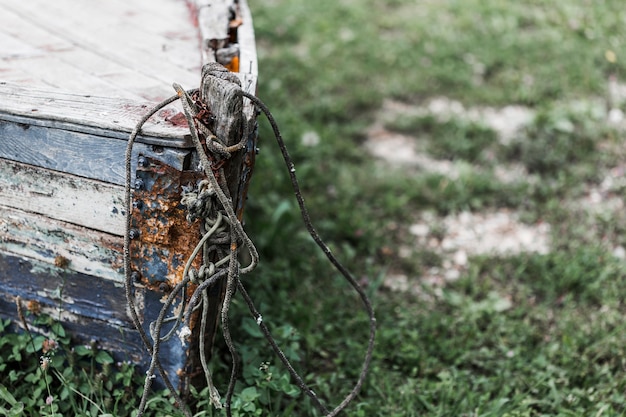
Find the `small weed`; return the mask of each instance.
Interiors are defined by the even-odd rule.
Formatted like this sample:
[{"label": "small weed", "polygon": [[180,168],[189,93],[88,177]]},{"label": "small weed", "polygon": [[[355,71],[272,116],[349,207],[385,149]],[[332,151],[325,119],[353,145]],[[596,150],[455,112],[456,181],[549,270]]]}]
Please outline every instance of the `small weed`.
[{"label": "small weed", "polygon": [[[11,324],[10,320],[0,320],[0,403],[0,414],[5,415],[53,416],[76,415],[114,415],[118,416],[131,415],[138,401],[135,388],[141,386],[142,378],[129,363],[115,363],[111,355],[98,347],[95,342],[88,345],[73,345],[61,324],[44,315],[33,317],[32,326],[44,332],[43,334],[9,332]],[[173,405],[169,410],[175,412]]]}]

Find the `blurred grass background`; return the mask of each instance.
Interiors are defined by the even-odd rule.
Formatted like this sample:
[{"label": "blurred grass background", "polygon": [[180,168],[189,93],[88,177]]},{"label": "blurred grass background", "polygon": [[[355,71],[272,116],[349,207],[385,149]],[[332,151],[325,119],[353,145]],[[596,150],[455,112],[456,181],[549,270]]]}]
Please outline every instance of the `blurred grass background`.
[{"label": "blurred grass background", "polygon": [[[365,284],[376,306],[380,329],[375,358],[367,384],[346,416],[457,416],[622,415],[626,413],[625,330],[623,322],[625,285],[623,261],[613,255],[612,248],[624,244],[624,214],[618,210],[587,214],[580,200],[604,179],[605,173],[623,164],[623,133],[607,124],[607,112],[611,106],[623,109],[623,104],[609,101],[609,80],[620,82],[625,73],[626,12],[620,1],[503,1],[317,0],[252,2],[260,64],[259,95],[274,112],[292,152],[314,222],[336,252]],[[289,187],[288,180],[267,126],[262,124],[261,143],[246,224],[261,252],[261,270],[246,283],[264,310],[264,320],[294,329],[299,366],[319,395],[336,403],[355,381],[366,340],[366,318],[353,294],[327,265],[305,235]],[[425,211],[439,216],[464,211],[488,211],[504,207],[517,211],[526,222],[544,221],[552,224],[551,249],[545,254],[482,255],[470,258],[468,268],[458,280],[438,289],[420,281],[424,265],[441,261],[427,248],[414,246],[408,259],[397,252],[408,241],[406,228]],[[375,160],[364,147],[368,129],[387,99],[417,107],[440,95],[461,102],[465,107],[523,105],[535,112],[535,119],[508,144],[500,143],[491,129],[459,120],[443,123],[425,118],[393,120],[387,128],[425,140],[429,156],[464,167],[459,178]],[[389,270],[402,271],[421,294],[389,291],[382,283]],[[305,399],[279,399],[269,415],[291,415],[289,403],[300,414],[316,415]],[[521,163],[528,174],[512,183],[502,183],[493,172],[497,166]],[[277,363],[245,330],[239,339],[259,357]],[[623,200],[623,184],[611,188],[612,195]],[[241,312],[242,330],[249,319]]]}]

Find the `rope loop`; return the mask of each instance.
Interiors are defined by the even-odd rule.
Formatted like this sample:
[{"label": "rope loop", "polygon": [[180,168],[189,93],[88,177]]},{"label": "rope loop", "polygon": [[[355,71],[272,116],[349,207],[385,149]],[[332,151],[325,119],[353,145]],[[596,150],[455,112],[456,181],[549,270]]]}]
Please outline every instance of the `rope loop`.
[{"label": "rope loop", "polygon": [[201,180],[197,189],[183,192],[181,199],[181,204],[187,208],[187,219],[190,223],[198,219],[208,219],[211,215],[214,205],[216,194],[208,180]]}]

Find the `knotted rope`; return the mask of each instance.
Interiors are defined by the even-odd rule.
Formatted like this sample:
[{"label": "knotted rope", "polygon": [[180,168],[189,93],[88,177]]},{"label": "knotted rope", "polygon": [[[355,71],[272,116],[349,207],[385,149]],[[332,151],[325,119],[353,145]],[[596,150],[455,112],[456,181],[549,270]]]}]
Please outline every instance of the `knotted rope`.
[{"label": "knotted rope", "polygon": [[[253,243],[245,232],[235,213],[222,168],[210,161],[225,158],[245,145],[248,133],[245,128],[241,142],[231,147],[224,147],[207,127],[200,123],[195,123],[199,109],[191,98],[198,90],[185,91],[177,84],[173,84],[177,94],[167,99],[150,110],[137,124],[128,140],[125,163],[126,175],[125,189],[126,231],[124,238],[125,289],[132,320],[146,348],[151,355],[151,359],[138,412],[139,417],[143,415],[155,370],[159,373],[186,417],[191,417],[191,413],[175,390],[160,363],[158,356],[160,343],[172,337],[175,331],[183,344],[191,333],[189,325],[191,315],[197,308],[201,308],[201,333],[205,328],[208,303],[207,290],[219,280],[226,279],[226,290],[220,316],[224,338],[232,357],[231,375],[224,403],[227,416],[231,417],[231,402],[239,366],[238,356],[230,334],[228,315],[233,293],[238,289],[266,339],[297,384],[323,414],[328,417],[336,416],[355,398],[362,386],[372,358],[376,327],[376,322],[372,306],[365,292],[346,268],[341,264],[321,238],[312,224],[296,176],[295,167],[280,133],[277,123],[266,105],[256,97],[242,90],[240,94],[264,113],[269,121],[286,165],[303,220],[310,235],[332,264],[357,292],[369,317],[369,340],[360,375],[354,387],[338,406],[330,411],[321,401],[295,370],[275,341],[239,277],[253,270],[258,262],[258,253]],[[158,111],[178,99],[182,102],[183,111],[187,120],[192,140],[206,177],[196,189],[184,193],[180,202],[187,207],[189,220],[202,219],[205,232],[186,263],[182,279],[169,294],[157,319],[150,327],[150,339],[143,329],[139,320],[134,299],[130,262],[131,197],[131,162],[133,145],[145,122]],[[221,400],[214,386],[205,356],[204,334],[200,334],[200,358],[209,389],[210,401],[216,407],[221,407]],[[241,267],[238,262],[238,253],[241,245],[249,252],[251,260],[249,265]],[[201,136],[208,142],[216,142],[219,146],[209,156],[202,143]],[[164,318],[178,296],[182,299],[173,318]],[[185,300],[185,288],[190,282],[197,285],[189,301]],[[203,251],[202,264],[197,271],[191,266],[199,251]],[[166,322],[174,322],[172,329],[161,338],[162,325]],[[210,258],[220,259],[211,263]]]}]

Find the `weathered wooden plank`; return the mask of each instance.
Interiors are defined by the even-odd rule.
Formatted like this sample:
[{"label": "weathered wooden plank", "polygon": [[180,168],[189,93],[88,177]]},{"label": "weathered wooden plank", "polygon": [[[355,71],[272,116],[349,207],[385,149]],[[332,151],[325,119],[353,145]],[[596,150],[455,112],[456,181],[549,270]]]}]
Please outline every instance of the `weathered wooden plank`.
[{"label": "weathered wooden plank", "polygon": [[[0,317],[16,319],[16,306],[15,299],[16,295],[21,295],[25,303],[36,301],[41,307],[41,313],[46,314],[62,323],[66,331],[72,336],[74,343],[88,345],[95,341],[98,346],[113,353],[114,357],[117,361],[130,361],[140,366],[146,367],[146,356],[137,331],[131,327],[119,325],[119,321],[107,319],[95,319],[90,317],[80,316],[69,310],[59,310],[56,304],[46,304],[46,299],[38,296],[33,292],[25,291],[11,291],[11,287],[0,293]],[[7,270],[6,277],[17,276],[23,278],[24,274],[16,275],[17,270]],[[26,280],[25,288],[38,288]],[[30,323],[31,330],[37,332],[38,328]],[[0,269],[4,258],[0,254]],[[101,287],[95,289],[101,292]],[[13,321],[18,325],[18,321]],[[23,262],[20,267],[24,266]]]},{"label": "weathered wooden plank", "polygon": [[[69,262],[68,267],[73,271],[103,278],[121,284],[125,280],[121,271],[122,265],[122,252],[123,240],[119,237],[57,220],[50,219],[43,216],[0,205],[0,251],[32,259],[52,265],[59,263]],[[90,285],[86,281],[82,285]]]},{"label": "weathered wooden plank", "polygon": [[[7,34],[24,45],[28,45],[32,48],[37,51],[38,55],[45,55],[58,51],[71,49],[75,46],[70,40],[62,39],[30,21],[27,16],[20,16],[4,6],[4,2],[0,1],[2,8],[2,14],[0,17],[0,22],[2,22],[2,32]],[[12,56],[22,58],[28,58],[30,54],[20,55],[9,55],[4,57]],[[6,44],[0,47],[0,51],[6,51]]]},{"label": "weathered wooden plank", "polygon": [[[0,294],[0,317],[16,318],[15,297],[20,296],[23,300],[24,305],[36,306],[41,312],[59,320],[77,343],[90,344],[94,342],[102,348],[113,352],[117,360],[129,360],[141,367],[147,368],[149,360],[138,333],[127,316],[127,308],[123,287],[118,283],[75,272],[35,260],[0,251],[0,279],[3,285],[3,290]],[[183,365],[185,354],[178,338],[174,339],[161,345],[161,362],[171,377],[176,378],[177,373]],[[136,289],[137,304],[144,307],[146,312],[156,312],[160,310],[162,294]],[[144,322],[144,328],[148,331],[149,322]],[[139,317],[144,317],[144,310]]]},{"label": "weathered wooden plank", "polygon": [[196,0],[196,5],[198,12],[198,23],[202,38],[203,44],[203,50],[208,47],[215,50],[224,46],[229,37],[229,25],[234,5],[233,0]]},{"label": "weathered wooden plank", "polygon": [[123,236],[124,230],[124,192],[123,187],[42,168],[6,160],[0,160],[0,200],[5,206],[41,215],[58,220],[119,236]]},{"label": "weathered wooden plank", "polygon": [[0,52],[0,59],[6,60],[12,58],[30,58],[34,56],[41,56],[44,52],[14,37],[0,32],[0,42],[3,46]]},{"label": "weathered wooden plank", "polygon": [[[10,67],[22,73],[30,74],[32,78],[37,79],[39,84],[52,87],[61,87],[60,80],[65,91],[81,91],[88,92],[92,94],[105,94],[110,92],[116,90],[116,86],[102,78],[91,74],[79,68],[72,62],[68,62],[59,58],[63,52],[58,52],[54,54],[34,56],[27,59],[20,58],[12,61]],[[115,94],[121,98],[141,98],[133,94],[129,94],[121,90]],[[40,68],[47,68],[43,73]]]},{"label": "weathered wooden plank", "polygon": [[[4,115],[0,114],[0,158],[24,163],[110,183],[121,185],[125,184],[125,161],[126,141],[115,138],[104,137],[57,128],[39,126],[31,124],[42,120],[19,119],[12,121],[2,120]],[[189,150],[163,147],[138,143],[133,149],[133,160],[137,161],[138,155],[150,155],[179,170],[184,170],[189,162]]]},{"label": "weathered wooden plank", "polygon": [[[8,290],[0,296],[0,315],[10,315],[15,294],[38,300],[45,311],[56,312],[59,305],[64,309],[61,318],[70,331],[90,337],[97,336],[102,345],[119,352],[131,350],[134,361],[148,358],[129,322],[122,288],[121,237],[123,231],[121,200],[127,135],[154,102],[173,93],[170,86],[174,80],[187,88],[199,87],[200,52],[198,48],[201,39],[216,39],[217,53],[236,53],[230,70],[238,70],[242,88],[253,94],[256,90],[256,54],[250,14],[244,0],[217,0],[210,3],[228,5],[220,18],[226,23],[202,25],[206,28],[219,27],[220,35],[198,34],[192,24],[192,6],[179,0],[133,0],[112,0],[95,4],[66,0],[17,2],[0,0],[0,30],[11,35],[0,44],[0,78],[33,84],[24,88],[0,80],[0,279]],[[161,308],[161,299],[171,280],[179,279],[183,262],[199,236],[198,224],[187,224],[180,202],[182,186],[198,179],[189,170],[197,168],[185,122],[179,117],[180,107],[172,106],[147,123],[132,156],[134,186],[132,262],[139,312],[145,329]],[[241,176],[250,177],[256,143],[255,109],[248,100],[241,100],[235,88],[224,94],[217,90],[204,96],[218,119],[217,136],[231,144],[240,140],[246,124],[249,135],[246,149],[233,155],[226,165],[226,175],[234,200],[243,195]],[[177,339],[162,345],[160,357],[171,377],[185,374],[191,378],[200,367],[194,347],[183,348]],[[216,328],[220,300],[212,314],[207,340],[212,338]],[[224,288],[214,287],[211,296],[219,301]],[[55,92],[33,87],[43,85],[59,87]]]},{"label": "weathered wooden plank", "polygon": [[[245,198],[244,193],[240,192],[241,187],[245,188],[248,184],[242,184],[242,171],[247,170],[245,179],[249,179],[250,170],[253,164],[253,159],[243,160],[250,154],[254,155],[256,143],[256,133],[253,127],[255,121],[252,116],[249,120],[244,111],[240,79],[217,63],[209,63],[203,67],[200,99],[215,116],[215,120],[210,121],[207,126],[225,147],[238,145],[246,134],[245,147],[232,152],[229,158],[223,161],[223,175],[230,194],[232,203],[239,215],[244,207],[238,199]],[[192,329],[188,358],[183,376],[181,377],[182,391],[188,393],[190,384],[200,390],[205,384],[200,357],[200,337],[204,335],[205,356],[209,359],[220,319],[220,314],[226,292],[226,280],[221,279],[207,289],[208,305],[206,309],[207,318],[205,327],[201,333],[196,327]],[[218,251],[202,254],[212,262],[218,261]],[[227,241],[225,247],[230,246]]]},{"label": "weathered wooden plank", "polygon": [[256,78],[258,74],[258,63],[255,37],[253,27],[253,20],[248,6],[245,0],[239,0],[242,22],[238,29],[238,40],[240,47],[240,73],[245,75],[242,79],[242,85],[245,90],[252,94],[256,94]]},{"label": "weathered wooden plank", "polygon": [[[30,13],[23,16],[5,8],[0,16],[0,57],[5,58],[0,63],[0,73],[3,80],[20,81],[26,79],[25,74],[29,74],[30,83],[53,86],[91,94],[157,101],[172,93],[170,81],[166,82],[155,77],[154,73],[147,74],[109,58],[95,50],[77,45],[71,38],[63,39],[52,31],[33,23]],[[139,25],[135,25],[135,38],[129,38],[123,45],[133,42],[145,50],[152,48],[159,59],[165,59],[179,66],[190,80],[198,77],[200,62],[196,29],[190,25],[179,25],[177,21],[187,21],[188,10],[178,2],[166,1],[160,3],[158,8],[152,7],[145,10],[137,9],[136,3],[109,1],[88,6],[92,23],[94,19],[94,13],[101,15],[112,14],[108,19],[115,19],[118,26],[122,20],[129,26],[138,18],[129,12],[143,15]],[[61,19],[69,19],[63,5],[54,2],[44,4],[49,14]],[[108,30],[116,30],[121,35],[129,29],[113,27]],[[110,42],[110,38],[100,31],[102,41]],[[81,4],[73,4],[73,9],[82,8]],[[142,24],[149,19],[152,24]],[[147,41],[154,42],[150,47]],[[153,70],[158,73],[158,66]]]},{"label": "weathered wooden plank", "polygon": [[[139,102],[133,100],[87,95],[76,94],[46,89],[24,87],[0,81],[0,119],[5,119],[9,116],[21,116],[53,122],[63,122],[71,124],[67,129],[81,131],[80,126],[94,127],[106,131],[121,133],[118,137],[127,137],[141,117],[149,110],[153,103]],[[168,121],[169,117],[180,112],[179,107],[171,106],[160,112],[148,121],[142,130],[143,134],[137,141],[142,142],[149,142],[149,138],[168,139],[167,145],[173,147],[190,147],[191,143],[188,138],[188,132],[184,127]],[[157,140],[157,144],[163,144],[162,140]]]},{"label": "weathered wooden plank", "polygon": [[5,252],[0,249],[0,274],[2,278],[4,298],[9,300],[16,296],[20,296],[26,301],[33,301],[39,303],[50,312],[54,309],[53,317],[58,317],[62,309],[64,322],[78,322],[85,318],[106,321],[113,326],[132,328],[132,324],[127,317],[123,286],[120,283],[77,272],[65,267],[61,267],[41,261]]},{"label": "weathered wooden plank", "polygon": [[[168,21],[157,22],[148,14],[152,6],[145,2],[138,4],[123,2],[112,4],[105,2],[90,4],[68,0],[49,2],[40,0],[18,3],[3,0],[3,7],[28,20],[58,37],[72,42],[77,47],[93,51],[105,59],[113,61],[150,77],[167,87],[174,79],[183,84],[198,84],[197,66],[201,65],[193,43],[184,44],[191,55],[197,57],[196,71],[190,71],[185,68],[187,61],[182,65],[169,61],[167,53],[168,40],[165,35],[169,32],[187,31],[192,38],[194,28],[187,24],[176,24],[189,22],[186,17],[187,9],[179,2],[180,12]],[[59,79],[56,86],[63,87],[65,80]],[[153,27],[159,28],[161,33],[154,33]],[[51,14],[57,18],[51,19]]]}]

